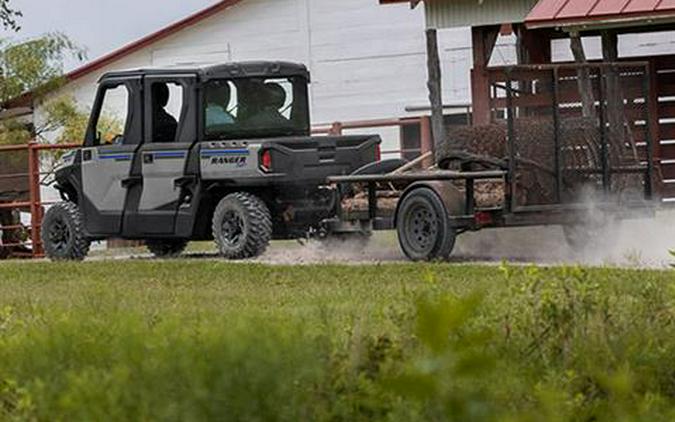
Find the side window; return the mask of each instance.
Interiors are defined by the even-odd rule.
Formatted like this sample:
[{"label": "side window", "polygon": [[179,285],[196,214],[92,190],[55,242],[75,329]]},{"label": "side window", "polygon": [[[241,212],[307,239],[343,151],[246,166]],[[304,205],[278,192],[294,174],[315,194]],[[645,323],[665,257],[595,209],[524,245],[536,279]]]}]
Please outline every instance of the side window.
[{"label": "side window", "polygon": [[170,143],[176,141],[182,118],[184,106],[184,87],[180,84],[172,82],[155,82],[151,84],[152,132],[151,142],[158,143]]},{"label": "side window", "polygon": [[239,99],[237,86],[231,81],[222,80],[213,82],[207,85],[205,92],[205,101],[206,133],[216,132],[220,129],[224,129],[235,124],[240,114]]},{"label": "side window", "polygon": [[96,134],[95,145],[110,144],[122,144],[133,143],[132,139],[126,139],[125,132],[129,115],[129,93],[128,88],[124,85],[119,85],[105,89],[103,96],[103,101],[96,125]]}]

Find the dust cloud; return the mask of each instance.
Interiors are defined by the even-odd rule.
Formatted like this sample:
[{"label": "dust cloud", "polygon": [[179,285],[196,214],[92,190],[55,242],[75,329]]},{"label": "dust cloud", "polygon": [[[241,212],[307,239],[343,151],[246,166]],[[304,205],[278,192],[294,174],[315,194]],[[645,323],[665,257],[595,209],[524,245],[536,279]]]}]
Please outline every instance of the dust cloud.
[{"label": "dust cloud", "polygon": [[[644,218],[617,222],[592,233],[590,241],[584,246],[570,246],[561,226],[554,226],[490,229],[459,235],[450,263],[493,262],[532,263],[546,265],[569,265],[612,266],[632,268],[667,268],[675,262],[675,258],[669,254],[669,250],[675,249],[675,211],[658,212],[656,218]],[[395,232],[376,233],[367,245],[357,241],[332,242],[328,244],[314,240],[302,244],[294,242],[274,242],[265,255],[255,261],[261,263],[283,265],[335,263],[355,265],[390,262],[405,262],[406,258],[400,250]]]},{"label": "dust cloud", "polygon": [[592,234],[589,243],[582,247],[569,245],[561,226],[529,227],[487,230],[460,236],[454,255],[456,259],[487,261],[509,261],[557,265],[562,264],[578,264],[594,266],[612,266],[636,268],[668,268],[675,260],[668,252],[675,248],[675,212],[661,212],[654,218],[645,218],[616,222]]}]

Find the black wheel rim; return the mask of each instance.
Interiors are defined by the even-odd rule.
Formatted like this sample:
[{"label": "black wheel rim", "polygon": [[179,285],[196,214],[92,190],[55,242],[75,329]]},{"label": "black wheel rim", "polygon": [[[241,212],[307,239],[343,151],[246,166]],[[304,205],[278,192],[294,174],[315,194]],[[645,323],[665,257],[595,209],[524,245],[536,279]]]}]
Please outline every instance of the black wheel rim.
[{"label": "black wheel rim", "polygon": [[409,244],[413,249],[419,253],[427,253],[432,250],[438,237],[439,226],[437,217],[433,209],[426,205],[419,204],[410,209],[406,216],[405,225],[405,234]]},{"label": "black wheel rim", "polygon": [[51,225],[49,229],[49,240],[55,251],[61,252],[66,251],[70,243],[71,237],[71,233],[70,229],[67,224],[63,219],[55,219]]},{"label": "black wheel rim", "polygon": [[237,247],[241,242],[244,236],[244,221],[240,214],[232,210],[224,214],[221,226],[222,236],[224,243],[229,247]]}]

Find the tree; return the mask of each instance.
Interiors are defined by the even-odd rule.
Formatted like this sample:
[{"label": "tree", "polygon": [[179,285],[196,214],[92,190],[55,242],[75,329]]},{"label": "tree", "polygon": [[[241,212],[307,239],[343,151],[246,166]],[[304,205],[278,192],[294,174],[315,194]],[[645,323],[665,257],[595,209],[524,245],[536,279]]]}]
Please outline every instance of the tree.
[{"label": "tree", "polygon": [[[44,108],[46,117],[45,123],[36,129],[36,137],[41,140],[46,140],[46,134],[51,133],[57,133],[57,137],[49,139],[58,143],[78,142],[84,138],[89,120],[89,110],[79,109],[73,97],[67,96],[61,96],[46,103]],[[101,133],[101,138],[103,142],[111,142],[115,135],[123,132],[122,123],[116,116],[106,114],[102,114],[99,118],[97,128]]]},{"label": "tree", "polygon": [[[10,101],[30,93],[33,102],[42,101],[48,93],[63,85],[64,62],[68,57],[73,56],[80,60],[85,59],[85,51],[74,43],[64,35],[59,33],[53,33],[37,38],[13,43],[0,40],[0,104],[6,105]],[[35,128],[12,119],[6,119],[0,122],[0,144],[10,144],[23,143],[40,134],[43,129]],[[46,124],[53,130],[52,123]]]},{"label": "tree", "polygon": [[5,29],[16,31],[19,31],[21,28],[17,20],[19,18],[23,16],[21,12],[11,8],[9,4],[11,0],[0,0],[0,22]]}]

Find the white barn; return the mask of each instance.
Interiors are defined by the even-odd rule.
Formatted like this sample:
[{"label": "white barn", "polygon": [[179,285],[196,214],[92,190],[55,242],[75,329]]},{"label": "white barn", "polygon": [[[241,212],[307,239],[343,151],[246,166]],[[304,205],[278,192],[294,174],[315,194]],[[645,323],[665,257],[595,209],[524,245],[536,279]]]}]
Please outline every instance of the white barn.
[{"label": "white barn", "polygon": [[[426,79],[426,56],[424,34],[424,14],[422,8],[412,11],[406,4],[381,6],[374,0],[224,0],[211,7],[83,66],[68,74],[68,83],[53,95],[71,95],[82,108],[88,108],[93,102],[98,78],[105,72],[131,68],[188,66],[247,60],[281,60],[305,63],[312,73],[311,97],[312,123],[418,116],[427,102]],[[467,30],[449,31],[443,39],[443,56],[452,72],[446,72],[445,99],[448,104],[467,104],[470,96],[468,78],[471,61],[470,34]],[[398,129],[384,131],[385,149],[399,149]],[[39,122],[42,116],[41,106],[37,104],[34,117]]]},{"label": "white barn", "polygon": [[[105,72],[131,68],[192,66],[244,60],[281,60],[305,63],[312,73],[311,100],[313,124],[341,121],[410,117],[429,114],[427,110],[425,26],[435,24],[426,21],[423,5],[412,10],[399,0],[223,0],[210,7],[89,63],[67,75],[68,83],[52,95],[70,95],[85,110],[93,103],[98,78]],[[443,69],[443,96],[448,112],[465,112],[471,98],[469,76],[472,65],[471,32],[466,26],[440,30],[439,46]],[[672,33],[634,36],[622,40],[620,48],[626,52],[643,56],[672,48]],[[515,63],[514,38],[508,36],[499,38],[493,57],[493,64]],[[400,149],[402,138],[399,129],[377,129],[384,137],[384,150]],[[554,61],[571,58],[566,42],[562,41],[553,47]],[[587,52],[591,58],[600,56],[599,40],[588,40]],[[38,126],[43,117],[42,107],[38,103],[33,116]],[[452,25],[461,25],[461,20]]]}]

